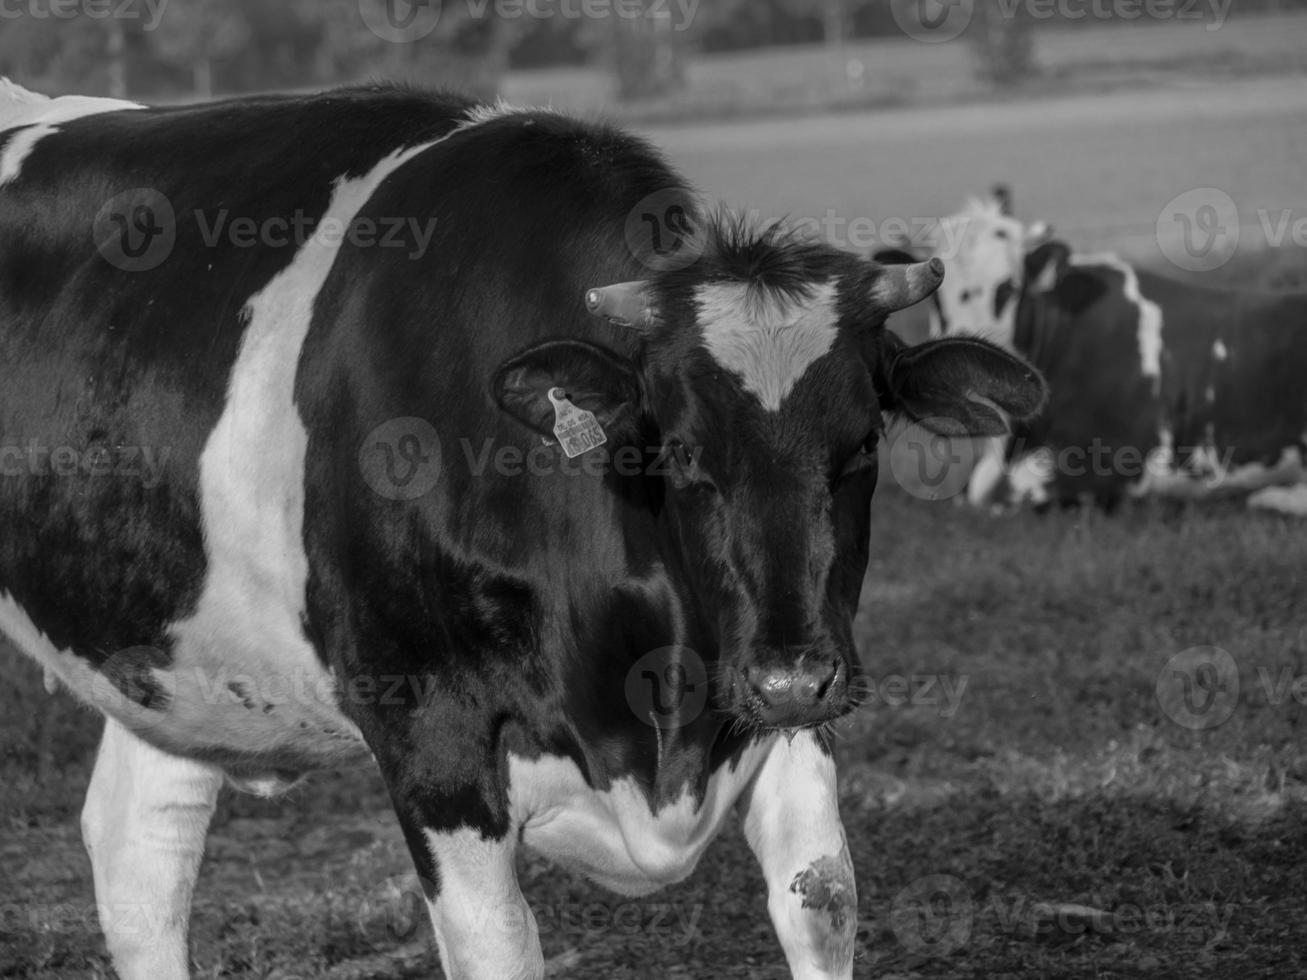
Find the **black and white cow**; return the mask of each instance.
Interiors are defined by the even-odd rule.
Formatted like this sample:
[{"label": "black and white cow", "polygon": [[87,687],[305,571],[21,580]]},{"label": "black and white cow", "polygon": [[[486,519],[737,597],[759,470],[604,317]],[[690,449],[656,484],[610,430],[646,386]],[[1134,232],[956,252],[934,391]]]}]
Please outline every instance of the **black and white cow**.
[{"label": "black and white cow", "polygon": [[[883,269],[826,246],[704,218],[676,174],[640,139],[565,117],[383,87],[162,109],[91,99],[46,100],[9,86],[0,105],[0,629],[56,679],[109,717],[82,819],[108,946],[125,980],[186,976],[188,911],[208,822],[222,781],[269,793],[312,769],[375,758],[425,886],[444,972],[452,978],[540,978],[537,928],[515,881],[513,853],[521,841],[623,893],[641,894],[687,876],[736,803],[768,884],[770,913],[795,978],[851,978],[856,918],[855,888],[823,728],[855,705],[858,669],[851,624],[869,551],[869,514],[883,414],[935,419],[946,431],[990,434],[1039,408],[1043,383],[1021,360],[980,341],[946,339],[908,348],[882,328],[885,317],[938,287],[939,263]],[[652,196],[681,195],[699,258],[675,263],[631,245],[627,222]],[[632,681],[678,683],[677,697],[632,695]],[[112,911],[147,908],[148,930]]]},{"label": "black and white cow", "polygon": [[[1307,449],[1307,392],[1301,380],[1307,367],[1307,297],[1198,286],[1141,270],[1113,255],[1076,255],[1062,242],[1048,242],[1030,253],[1013,346],[1039,366],[1050,382],[1050,401],[1040,417],[1019,425],[1008,475],[1015,496],[1037,502],[1069,502],[1088,497],[1109,510],[1128,495],[1153,494],[1194,498],[1242,494],[1301,480],[1303,452]],[[1291,509],[1298,494],[1267,490],[1250,498],[1254,505]]]},{"label": "black and white cow", "polygon": [[[1137,268],[1115,254],[1078,254],[1062,241],[1049,240],[1047,224],[1024,225],[1011,217],[1011,193],[1000,186],[989,201],[973,201],[966,210],[942,222],[931,250],[946,250],[947,286],[932,296],[939,333],[969,332],[987,338],[1028,358],[1049,382],[1050,396],[1044,412],[988,446],[1005,444],[1005,456],[982,452],[967,487],[975,504],[1002,495],[1012,502],[1072,504],[1089,499],[1109,511],[1128,496],[1165,495],[1192,499],[1251,493],[1251,505],[1307,513],[1307,493],[1300,487],[1307,441],[1307,402],[1297,381],[1307,369],[1307,297],[1192,285]],[[916,257],[899,249],[876,254],[881,262],[911,262]]]},{"label": "black and white cow", "polygon": [[[947,336],[968,336],[981,338],[1011,350],[1016,326],[1017,305],[1023,286],[1023,258],[1028,248],[1048,237],[1048,228],[1043,222],[1028,226],[1013,216],[1011,190],[1005,185],[996,185],[987,197],[971,197],[960,211],[942,218],[930,227],[920,255],[906,248],[888,247],[875,252],[874,259],[885,264],[911,263],[933,257],[942,260],[947,275],[929,302],[930,335],[935,338]],[[976,507],[994,503],[1001,490],[1009,441],[1006,435],[985,439],[976,446],[973,466],[966,485],[967,501]]]}]

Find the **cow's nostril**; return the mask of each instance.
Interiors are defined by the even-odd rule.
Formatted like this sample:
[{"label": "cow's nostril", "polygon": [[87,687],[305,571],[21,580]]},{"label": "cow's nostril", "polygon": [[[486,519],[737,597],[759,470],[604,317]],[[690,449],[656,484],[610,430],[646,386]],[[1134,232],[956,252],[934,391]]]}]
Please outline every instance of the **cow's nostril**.
[{"label": "cow's nostril", "polygon": [[778,705],[794,703],[809,705],[819,702],[829,691],[836,677],[836,662],[832,660],[814,663],[805,663],[793,669],[770,669],[750,668],[747,673],[749,684],[768,705]]}]

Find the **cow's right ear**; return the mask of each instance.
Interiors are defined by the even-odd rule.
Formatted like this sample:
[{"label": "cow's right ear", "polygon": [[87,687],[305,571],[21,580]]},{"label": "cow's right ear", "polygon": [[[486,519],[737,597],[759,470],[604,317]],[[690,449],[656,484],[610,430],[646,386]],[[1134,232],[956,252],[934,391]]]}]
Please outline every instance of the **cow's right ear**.
[{"label": "cow's right ear", "polygon": [[935,340],[911,348],[894,338],[888,340],[880,382],[881,409],[949,437],[1002,435],[1009,431],[1009,419],[1028,420],[1042,408],[1047,396],[1046,384],[1037,370],[1023,360],[990,343],[975,338],[960,337]]},{"label": "cow's right ear", "polygon": [[554,404],[549,397],[550,390],[560,389],[566,399],[579,408],[592,412],[602,427],[611,434],[634,419],[641,396],[640,380],[634,364],[626,358],[599,345],[577,340],[559,340],[541,343],[505,361],[494,374],[491,389],[496,403],[503,411],[541,435],[552,438],[556,417]]}]

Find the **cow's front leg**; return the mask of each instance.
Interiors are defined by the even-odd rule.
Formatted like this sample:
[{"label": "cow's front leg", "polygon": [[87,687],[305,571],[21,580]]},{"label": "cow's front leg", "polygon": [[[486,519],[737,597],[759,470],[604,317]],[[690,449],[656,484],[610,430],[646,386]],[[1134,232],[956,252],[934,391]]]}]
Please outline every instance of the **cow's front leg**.
[{"label": "cow's front leg", "polygon": [[432,861],[434,877],[427,880],[428,905],[444,970],[449,980],[542,980],[544,968],[535,919],[519,888],[514,868],[515,831],[500,839],[483,836],[479,830],[463,828],[453,831],[424,830],[423,835]]},{"label": "cow's front leg", "polygon": [[851,860],[839,815],[833,760],[814,734],[804,730],[790,739],[779,735],[741,802],[746,836],[761,865],[767,883],[769,911],[795,980],[851,979],[857,911],[856,892]]},{"label": "cow's front leg", "polygon": [[91,859],[99,918],[114,965],[122,980],[178,980],[189,975],[187,932],[193,888],[202,858],[208,826],[222,782],[222,773],[212,766],[174,756],[150,746],[111,718],[107,720],[82,816],[83,836]]}]

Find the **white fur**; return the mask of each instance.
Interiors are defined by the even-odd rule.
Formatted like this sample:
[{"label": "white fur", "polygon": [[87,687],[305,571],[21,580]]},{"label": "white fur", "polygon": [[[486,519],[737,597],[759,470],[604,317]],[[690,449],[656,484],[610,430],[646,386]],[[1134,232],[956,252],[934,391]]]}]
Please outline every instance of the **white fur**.
[{"label": "white fur", "polygon": [[715,283],[699,287],[696,296],[705,347],[723,367],[739,376],[745,388],[755,395],[764,407],[774,412],[811,365],[831,350],[838,334],[836,310],[837,282],[832,280],[816,288],[810,298],[787,298],[744,283]]},{"label": "white fur", "polygon": [[[851,980],[856,922],[856,895],[845,833],[839,816],[834,761],[819,748],[812,732],[802,732],[789,739],[776,739],[742,805],[744,832],[761,866],[768,886],[768,910],[795,980]],[[843,887],[847,906],[843,927],[835,930],[828,910],[805,906],[804,897],[796,886],[796,879],[821,859],[833,860],[843,868],[836,882],[825,881]]]},{"label": "white fur", "polygon": [[1307,517],[1307,485],[1300,484],[1295,486],[1286,487],[1278,486],[1267,487],[1256,492],[1248,498],[1247,505],[1253,509],[1269,510],[1292,516]]},{"label": "white fur", "polygon": [[452,980],[543,980],[544,968],[536,921],[519,888],[513,862],[516,841],[512,836],[500,841],[486,839],[477,831],[465,828],[449,833],[426,832],[429,849],[437,870],[439,893],[428,906],[445,975]]},{"label": "white fur", "polygon": [[105,98],[70,96],[51,99],[26,90],[5,79],[0,79],[0,132],[21,126],[28,127],[10,138],[0,153],[0,187],[20,177],[24,162],[37,144],[47,136],[57,131],[60,125],[83,117],[110,112],[146,108],[138,103]]},{"label": "white fur", "polygon": [[703,803],[696,807],[688,792],[654,814],[632,778],[617,780],[608,791],[591,790],[574,761],[554,757],[526,760],[510,756],[510,793],[515,821],[522,826],[523,842],[559,863],[579,871],[611,890],[630,895],[644,894],[687,877],[718,830],[740,792],[766,753],[766,748],[750,747],[735,770],[721,769],[711,778]]},{"label": "white fur", "polygon": [[[768,880],[772,918],[794,974],[800,980],[846,980],[851,977],[853,922],[838,935],[830,928],[829,917],[803,906],[803,896],[790,889],[796,877],[820,858],[847,858],[847,845],[838,812],[833,761],[817,747],[814,734],[802,731],[789,738],[775,736],[746,750],[735,765],[721,768],[710,779],[703,799],[697,806],[688,792],[654,811],[632,778],[619,779],[605,791],[591,789],[573,760],[547,756],[530,760],[509,754],[511,821],[527,846],[621,894],[642,895],[687,877],[738,802],[742,806],[746,833]],[[540,977],[541,969],[536,925],[513,876],[515,832],[502,841],[486,840],[472,830],[426,834],[439,873],[439,895],[430,909],[446,973],[460,980]],[[846,883],[852,889],[851,865]]]},{"label": "white fur", "polygon": [[[956,214],[943,218],[932,232],[928,243],[932,253],[944,261],[946,273],[938,292],[939,301],[950,332],[982,337],[1008,349],[1012,349],[1015,330],[1015,319],[1023,271],[1023,252],[1026,230],[1021,222],[1002,213],[996,201],[973,198]],[[999,317],[994,316],[995,296],[1000,285],[1009,279],[1016,289]],[[932,333],[938,336],[943,329],[932,307]]]},{"label": "white fur", "polygon": [[[259,709],[206,712],[177,720],[229,745],[264,750],[283,748],[332,760],[362,753],[362,734],[336,709],[337,691],[303,632],[308,564],[303,542],[305,456],[308,436],[292,397],[300,350],[308,332],[315,302],[339,250],[342,236],[327,231],[348,226],[382,180],[436,141],[390,154],[363,176],[338,180],[319,229],[286,267],[246,304],[243,313],[248,322],[229,383],[226,406],[200,457],[201,506],[208,572],[195,614],[172,625],[175,661],[184,678],[206,677],[211,689],[222,691],[221,679],[240,675],[264,686]],[[180,698],[174,713],[186,712],[191,699]]]},{"label": "white fur", "polygon": [[1009,491],[1009,501],[1016,506],[1025,503],[1036,505],[1046,504],[1051,498],[1048,488],[1052,481],[1054,473],[1054,459],[1052,451],[1044,446],[1024,455],[1012,463],[1007,472]]},{"label": "white fur", "polygon": [[204,850],[205,836],[222,782],[222,773],[214,767],[159,751],[108,719],[82,815],[83,836],[91,858],[98,914],[117,973],[124,980],[156,980],[189,976],[187,930],[192,892]]},{"label": "white fur", "polygon": [[1136,272],[1131,265],[1112,253],[1073,256],[1070,263],[1077,266],[1106,265],[1123,275],[1123,293],[1126,299],[1137,307],[1139,314],[1137,337],[1141,373],[1152,380],[1155,394],[1160,387],[1163,317],[1160,305],[1143,297]]}]

